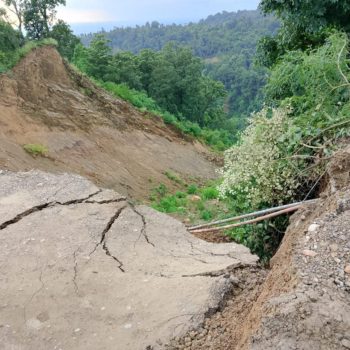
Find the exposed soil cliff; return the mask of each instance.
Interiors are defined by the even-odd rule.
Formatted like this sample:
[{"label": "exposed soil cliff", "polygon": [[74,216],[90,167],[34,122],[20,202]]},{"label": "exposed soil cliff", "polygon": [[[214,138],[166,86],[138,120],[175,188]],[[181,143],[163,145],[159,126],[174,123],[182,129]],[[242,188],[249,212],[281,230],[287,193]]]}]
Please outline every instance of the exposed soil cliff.
[{"label": "exposed soil cliff", "polygon": [[[215,177],[215,166],[207,159],[213,159],[213,155],[200,143],[186,139],[177,131],[165,125],[161,119],[138,111],[126,102],[113,98],[76,72],[64,62],[55,49],[49,46],[34,50],[17,65],[9,74],[0,76],[0,168],[17,171],[21,170],[40,169],[53,172],[67,171],[83,175],[96,183],[119,191],[135,198],[144,198],[149,194],[149,190],[161,182],[172,185],[163,173],[170,169],[185,177],[195,177],[206,179]],[[48,157],[38,157],[34,158],[23,150],[23,145],[31,143],[45,145],[49,150]]]}]

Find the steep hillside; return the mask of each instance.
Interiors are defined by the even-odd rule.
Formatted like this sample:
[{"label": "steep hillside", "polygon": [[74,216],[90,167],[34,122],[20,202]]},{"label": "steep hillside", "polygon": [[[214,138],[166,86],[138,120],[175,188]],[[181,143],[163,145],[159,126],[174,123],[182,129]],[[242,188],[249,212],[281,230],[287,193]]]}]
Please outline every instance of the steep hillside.
[{"label": "steep hillside", "polygon": [[[134,198],[145,198],[149,193],[150,189],[161,182],[171,185],[164,172],[171,170],[186,178],[191,177],[206,179],[215,177],[215,166],[207,159],[213,159],[213,155],[201,144],[192,140],[185,140],[180,133],[166,126],[160,118],[138,111],[125,102],[114,98],[95,86],[65,63],[53,47],[44,47],[34,50],[17,65],[8,75],[0,75],[0,168],[17,171],[35,168],[55,172],[71,172],[81,174],[100,185],[115,189]],[[34,157],[23,150],[24,144],[41,144],[48,148],[48,155]]]},{"label": "steep hillside", "polygon": [[[137,53],[141,50],[147,48],[155,50],[161,50],[169,41],[173,41],[182,45],[189,46],[193,49],[196,55],[203,58],[209,58],[215,56],[235,52],[237,55],[241,49],[250,50],[255,50],[256,44],[261,36],[273,34],[279,27],[279,22],[272,16],[265,16],[256,10],[254,11],[222,12],[208,17],[197,23],[193,23],[182,25],[173,24],[169,25],[164,25],[157,22],[148,23],[142,26],[121,28],[116,28],[108,32],[103,32],[111,42],[112,47],[116,50],[123,50]],[[89,45],[93,37],[92,33],[81,36],[82,41],[85,45]]]},{"label": "steep hillside", "polygon": [[[226,107],[230,115],[240,118],[260,109],[263,104],[263,91],[268,73],[266,69],[254,65],[255,54],[258,41],[265,36],[274,35],[280,26],[279,20],[272,16],[265,16],[257,10],[253,11],[224,12],[213,15],[197,23],[191,23],[184,25],[163,25],[157,22],[148,23],[142,26],[122,28],[116,28],[108,32],[103,32],[115,51],[130,51],[137,54],[143,49],[162,50],[170,41],[183,46],[190,47],[195,55],[202,58],[205,64],[205,74],[210,77],[223,83],[228,92],[228,97]],[[89,45],[93,37],[91,33],[81,37],[83,44]],[[241,119],[239,123],[241,128],[244,123]]]}]

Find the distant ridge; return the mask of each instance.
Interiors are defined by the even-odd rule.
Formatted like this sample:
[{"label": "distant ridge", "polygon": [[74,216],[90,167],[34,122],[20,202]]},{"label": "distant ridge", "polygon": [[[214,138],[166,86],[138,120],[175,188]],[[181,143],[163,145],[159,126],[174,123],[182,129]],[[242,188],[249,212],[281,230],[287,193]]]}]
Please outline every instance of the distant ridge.
[{"label": "distant ridge", "polygon": [[[136,53],[143,49],[147,48],[160,51],[167,42],[172,41],[193,48],[196,55],[205,58],[234,51],[236,40],[241,41],[246,35],[250,36],[251,42],[249,46],[256,47],[257,38],[267,35],[275,33],[279,27],[279,23],[273,16],[264,16],[257,10],[245,10],[236,12],[223,12],[208,16],[207,18],[195,23],[181,24],[162,24],[156,21],[148,22],[144,25],[138,26],[117,27],[109,31],[104,32],[106,36],[111,42],[112,47],[117,50],[124,50]],[[81,36],[82,41],[85,45],[89,44],[94,34],[90,33]],[[228,45],[225,39],[228,36],[232,38],[232,44]]]}]

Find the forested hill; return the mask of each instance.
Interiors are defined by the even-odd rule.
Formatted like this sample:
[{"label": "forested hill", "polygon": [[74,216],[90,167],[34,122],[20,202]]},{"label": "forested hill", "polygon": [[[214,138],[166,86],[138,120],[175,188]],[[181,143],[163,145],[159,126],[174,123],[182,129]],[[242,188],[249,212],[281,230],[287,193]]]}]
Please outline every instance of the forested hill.
[{"label": "forested hill", "polygon": [[[226,11],[212,16],[197,23],[192,23],[184,25],[163,25],[157,22],[147,23],[142,26],[120,28],[116,28],[111,31],[104,33],[111,42],[112,47],[117,50],[130,51],[137,54],[141,49],[149,48],[157,51],[162,49],[167,42],[174,41],[183,45],[189,46],[194,50],[194,54],[203,58],[209,58],[215,56],[233,52],[237,53],[244,49],[249,50],[255,50],[256,43],[261,37],[275,32],[279,27],[279,23],[273,16],[264,16],[258,11],[249,11],[227,12]],[[92,38],[93,34],[82,35],[82,40],[84,44],[88,45]]]},{"label": "forested hill", "polygon": [[[129,51],[135,54],[146,48],[159,51],[169,42],[175,42],[180,45],[190,47],[195,55],[204,59],[205,67],[205,74],[211,78],[222,82],[228,92],[228,96],[226,106],[230,116],[234,116],[238,123],[237,127],[243,127],[245,117],[255,110],[259,110],[263,102],[262,89],[266,82],[267,73],[266,69],[258,68],[253,64],[257,41],[264,36],[273,34],[279,29],[279,23],[273,16],[264,16],[258,11],[240,11],[238,12],[224,12],[213,15],[197,23],[192,23],[185,25],[163,25],[157,22],[148,23],[142,26],[122,28],[116,28],[109,32],[103,32],[108,39],[114,51]],[[89,33],[81,38],[84,45],[89,45],[94,35]]]}]

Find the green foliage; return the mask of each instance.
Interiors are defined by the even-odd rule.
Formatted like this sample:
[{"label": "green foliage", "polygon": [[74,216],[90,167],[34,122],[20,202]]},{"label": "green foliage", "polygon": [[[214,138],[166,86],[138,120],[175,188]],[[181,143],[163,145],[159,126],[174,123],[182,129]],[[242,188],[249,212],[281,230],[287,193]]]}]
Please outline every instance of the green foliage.
[{"label": "green foliage", "polygon": [[201,195],[205,200],[209,200],[216,199],[219,197],[219,191],[214,187],[205,187],[207,188],[203,188],[200,193],[201,193]]},{"label": "green foliage", "polygon": [[188,134],[200,139],[217,151],[223,151],[232,145],[235,140],[234,135],[225,130],[218,130],[206,128],[202,128],[197,124],[183,119],[179,119],[175,116],[164,110],[151,98],[144,93],[130,88],[124,84],[119,85],[111,82],[100,82],[102,81],[96,83],[104,88],[112,94],[129,102],[142,111],[147,111],[158,116],[162,117],[165,123],[172,125],[181,130],[184,134]]},{"label": "green foliage", "polygon": [[73,57],[75,48],[80,42],[79,38],[74,35],[71,29],[68,24],[61,20],[59,20],[52,28],[50,32],[50,37],[56,40],[58,44],[58,50],[62,56],[66,58],[70,61]]},{"label": "green foliage", "polygon": [[12,68],[24,57],[31,51],[38,47],[49,45],[47,46],[57,46],[57,42],[51,38],[47,38],[49,39],[45,39],[38,41],[32,41],[28,42],[23,46],[14,51],[4,52],[0,52],[0,72],[5,72]]},{"label": "green foliage", "polygon": [[[233,204],[232,211],[242,213],[273,206],[278,203],[284,203],[304,199],[311,188],[317,185],[320,175],[324,174],[324,168],[328,158],[336,148],[339,139],[350,136],[350,96],[349,41],[346,34],[333,31],[324,44],[317,49],[304,51],[299,50],[287,52],[274,67],[266,89],[267,105],[271,107],[259,112],[252,118],[249,126],[242,134],[239,143],[226,152],[223,173],[224,180],[220,188],[222,195],[227,195]],[[280,233],[287,224],[287,219],[284,217],[257,225],[240,228],[228,233],[236,240],[247,245],[256,253],[265,258],[271,256],[283,236]]]},{"label": "green foliage", "polygon": [[[182,191],[177,190],[175,193],[171,193],[167,188],[164,192],[164,185],[162,184],[152,190],[152,193],[150,197],[152,207],[157,210],[162,212],[176,215],[176,216],[193,222],[195,220],[201,220],[208,221],[214,219],[215,217],[220,218],[222,214],[229,202],[215,200],[218,196],[219,193],[213,182],[201,187],[195,184],[188,185],[179,177],[177,177],[176,185],[182,189]],[[195,200],[192,200],[193,195],[197,193],[199,197]]]},{"label": "green foliage", "polygon": [[[203,59],[204,63],[204,72],[206,76],[222,82],[228,92],[226,100],[227,111],[238,119],[243,119],[235,125],[242,129],[245,125],[244,120],[252,112],[260,109],[263,101],[262,88],[266,82],[267,70],[254,66],[253,62],[257,43],[262,36],[275,34],[280,24],[271,16],[263,16],[257,11],[240,11],[236,13],[225,12],[219,13],[199,22],[186,25],[164,25],[154,22],[134,28],[116,28],[104,34],[115,51],[129,51],[135,54],[139,54],[139,68],[141,72],[141,81],[143,89],[163,108],[175,115],[179,113],[191,120],[200,124],[217,128],[224,128],[222,117],[217,118],[211,109],[217,107],[216,101],[223,98],[222,86],[211,85],[207,90],[205,80],[201,84],[197,84],[199,61],[188,60],[186,50],[177,48],[166,60],[152,50],[159,51],[164,51],[169,42],[176,44],[171,47],[190,47],[195,55]],[[117,82],[123,82],[134,88],[138,88],[127,76]],[[83,44],[88,45],[94,36],[89,34],[82,37]],[[177,64],[175,60],[189,62],[184,66]],[[209,113],[205,111],[207,103],[211,104]],[[134,71],[130,71],[133,82],[135,75]],[[180,104],[183,94],[187,95]],[[120,71],[125,69],[119,66]],[[184,92],[179,93],[179,89]]]},{"label": "green foliage", "polygon": [[261,0],[260,7],[263,12],[276,15],[282,22],[282,27],[276,37],[272,38],[270,37],[266,38],[261,42],[259,52],[259,59],[260,63],[270,66],[277,62],[278,58],[289,50],[301,49],[305,50],[311,47],[317,47],[323,44],[328,34],[328,28],[336,28],[350,33],[350,26],[349,20],[350,12],[350,0],[311,0],[307,1],[301,0]]},{"label": "green foliage", "polygon": [[193,195],[197,193],[198,189],[197,185],[193,184],[190,184],[187,189],[187,193],[191,195]]},{"label": "green foliage", "polygon": [[180,177],[175,174],[174,173],[170,171],[166,171],[164,174],[168,179],[178,184],[182,184],[183,182]]},{"label": "green foliage", "polygon": [[40,40],[49,37],[50,33],[50,27],[55,19],[56,11],[57,6],[66,4],[66,0],[27,0],[24,5],[24,24],[27,34],[28,38],[31,40]]},{"label": "green foliage", "polygon": [[[77,47],[73,57],[73,63],[81,70],[91,77],[107,82],[111,82],[141,92],[137,97],[150,96],[162,110],[170,113],[164,117],[167,123],[175,122],[170,115],[185,119],[203,126],[216,125],[223,122],[226,118],[223,107],[226,92],[222,84],[202,75],[203,66],[199,58],[194,57],[190,49],[169,44],[161,51],[156,53],[149,50],[142,51],[138,56],[128,52],[119,52],[113,55],[107,39],[102,34],[94,35],[89,48]],[[128,100],[135,99],[135,91],[131,96],[125,88],[119,88],[119,95],[127,95]],[[189,131],[194,134],[200,131],[192,124]],[[151,102],[144,99],[139,103],[135,101],[138,105]]]},{"label": "green foliage", "polygon": [[188,201],[184,198],[180,198],[176,196],[170,195],[160,199],[159,203],[153,205],[153,208],[161,212],[168,213],[176,213],[176,212],[180,213],[184,213],[187,202]]},{"label": "green foliage", "polygon": [[23,149],[28,153],[34,156],[46,156],[48,152],[48,148],[40,144],[27,144],[23,146]]},{"label": "green foliage", "polygon": [[243,196],[251,208],[259,207],[260,203],[277,203],[292,199],[299,184],[294,177],[298,165],[296,161],[289,160],[285,151],[287,148],[284,142],[289,142],[283,138],[291,126],[287,112],[283,110],[274,110],[271,117],[268,110],[263,110],[251,118],[249,127],[242,134],[240,143],[225,152],[225,165],[223,171],[224,180],[220,189],[222,195],[229,194],[234,197],[238,195]]},{"label": "green foliage", "polygon": [[3,52],[8,52],[17,50],[20,47],[21,43],[21,37],[20,33],[12,28],[12,26],[5,22],[0,20],[0,51]]},{"label": "green foliage", "polygon": [[160,184],[155,190],[156,194],[157,194],[161,197],[163,197],[167,194],[168,190],[166,186],[164,184]]},{"label": "green foliage", "polygon": [[201,213],[201,219],[205,221],[208,221],[212,219],[213,217],[213,215],[211,211],[207,210],[203,210]]},{"label": "green foliage", "polygon": [[92,41],[91,40],[90,48],[86,50],[81,52],[87,54],[86,59],[86,67],[78,67],[83,69],[85,73],[94,78],[104,80],[109,77],[108,76],[110,70],[109,66],[112,58],[112,51],[108,44],[109,41],[102,35],[96,35]]}]

